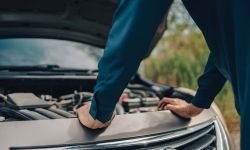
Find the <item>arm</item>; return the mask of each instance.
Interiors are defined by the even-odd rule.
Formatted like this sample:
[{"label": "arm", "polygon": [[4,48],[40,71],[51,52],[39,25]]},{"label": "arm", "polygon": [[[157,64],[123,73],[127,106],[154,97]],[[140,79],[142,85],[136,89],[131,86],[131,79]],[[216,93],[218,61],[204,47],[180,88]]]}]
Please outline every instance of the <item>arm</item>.
[{"label": "arm", "polygon": [[[89,112],[93,120],[98,120],[103,123],[107,122],[111,119],[115,106],[118,101],[120,96],[127,85],[131,78],[136,72],[143,58],[148,50],[153,37],[166,12],[167,8],[169,7],[173,0],[157,0],[153,1],[149,0],[120,0],[119,4],[113,19],[113,23],[106,46],[104,53],[100,61],[98,66],[99,72],[96,85],[94,91],[94,95]],[[86,119],[85,121],[81,121],[84,125],[88,122]],[[82,118],[80,114],[78,118]],[[87,127],[93,128],[89,126]]]},{"label": "arm", "polygon": [[203,108],[209,108],[215,97],[217,95],[224,85],[226,81],[226,78],[220,73],[215,64],[212,55],[210,53],[208,61],[206,65],[205,70],[203,74],[199,79],[198,81],[198,85],[199,87],[195,96],[193,100],[192,99],[192,104],[198,107]]},{"label": "arm", "polygon": [[205,69],[204,73],[201,76],[198,81],[198,85],[199,87],[195,96],[191,104],[183,100],[170,98],[164,98],[159,104],[159,109],[162,110],[170,110],[182,117],[186,118],[190,118],[195,116],[201,113],[204,107],[205,108],[209,108],[215,97],[222,88],[226,82],[226,78],[219,72],[215,64],[213,59],[212,54],[210,54]]}]

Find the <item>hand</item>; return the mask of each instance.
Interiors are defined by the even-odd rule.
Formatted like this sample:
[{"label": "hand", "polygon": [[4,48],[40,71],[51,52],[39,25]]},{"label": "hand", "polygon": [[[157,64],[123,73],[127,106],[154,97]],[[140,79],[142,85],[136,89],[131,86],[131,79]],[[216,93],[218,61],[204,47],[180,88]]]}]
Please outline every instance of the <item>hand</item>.
[{"label": "hand", "polygon": [[82,106],[78,109],[77,110],[78,117],[81,123],[88,128],[92,129],[96,129],[105,128],[108,126],[109,126],[115,115],[113,113],[112,119],[109,121],[105,123],[103,123],[98,120],[93,119],[93,117],[89,114],[90,106],[91,105],[89,101],[87,104],[86,102],[86,104]]},{"label": "hand", "polygon": [[188,118],[188,119],[192,117],[196,116],[202,112],[204,110],[201,108],[197,107],[192,104],[188,103],[185,101],[180,99],[174,98],[163,98],[160,102],[158,106],[159,110],[169,110],[178,115],[184,118]]}]

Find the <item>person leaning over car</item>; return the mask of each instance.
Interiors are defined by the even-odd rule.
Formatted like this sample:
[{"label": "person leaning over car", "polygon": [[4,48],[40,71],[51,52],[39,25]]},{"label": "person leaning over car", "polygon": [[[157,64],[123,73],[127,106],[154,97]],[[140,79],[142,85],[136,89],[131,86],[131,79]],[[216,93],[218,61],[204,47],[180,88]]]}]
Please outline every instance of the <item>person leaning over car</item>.
[{"label": "person leaning over car", "polygon": [[[187,118],[195,116],[201,112],[204,108],[209,108],[215,97],[224,85],[225,81],[229,80],[232,85],[235,97],[236,108],[241,117],[241,150],[249,150],[250,132],[250,65],[250,1],[246,0],[183,0],[183,3],[194,20],[203,33],[210,49],[210,53],[204,73],[199,79],[198,83],[199,87],[195,96],[190,104],[181,100],[165,98],[159,104],[160,109],[168,109],[181,116]],[[94,91],[94,96],[92,103],[81,107],[78,111],[79,120],[87,127],[93,129],[107,127],[111,122],[115,106],[120,96],[127,85],[131,78],[136,72],[149,47],[156,30],[171,4],[173,0],[120,0],[118,7],[113,18],[113,22],[104,53],[99,63],[99,73]]]}]

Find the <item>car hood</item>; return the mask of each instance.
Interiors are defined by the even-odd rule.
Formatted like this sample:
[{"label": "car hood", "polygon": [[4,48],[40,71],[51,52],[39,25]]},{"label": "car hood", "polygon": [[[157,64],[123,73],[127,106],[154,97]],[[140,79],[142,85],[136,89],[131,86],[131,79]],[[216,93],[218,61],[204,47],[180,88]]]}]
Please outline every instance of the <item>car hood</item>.
[{"label": "car hood", "polygon": [[[27,37],[44,38],[48,38],[63,39],[83,42],[100,47],[105,47],[105,45],[108,33],[111,27],[112,19],[113,14],[117,5],[117,0],[49,0],[0,0],[0,38]],[[159,39],[166,28],[165,22],[163,19],[163,23],[160,25],[153,41],[152,42],[151,50]]]},{"label": "car hood", "polygon": [[96,143],[101,143],[107,141],[115,141],[125,139],[141,137],[158,134],[171,132],[179,130],[184,129],[204,123],[212,121],[216,116],[212,110],[204,110],[200,115],[189,120],[182,119],[174,115],[170,111],[154,112],[145,113],[130,115],[120,115],[116,116],[112,123],[108,128],[101,130],[90,130],[80,125],[79,121],[76,119],[67,119],[45,120],[36,121],[4,122],[0,124],[0,138],[1,140],[0,145],[0,149],[3,150],[11,148],[44,148],[48,147],[69,146]]}]

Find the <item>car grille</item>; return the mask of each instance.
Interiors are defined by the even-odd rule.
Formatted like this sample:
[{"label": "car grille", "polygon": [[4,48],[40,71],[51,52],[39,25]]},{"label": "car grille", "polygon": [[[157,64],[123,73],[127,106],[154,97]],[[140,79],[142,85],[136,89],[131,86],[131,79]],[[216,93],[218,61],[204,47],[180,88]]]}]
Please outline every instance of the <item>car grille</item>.
[{"label": "car grille", "polygon": [[107,148],[112,145],[116,145],[116,149],[118,145],[120,150],[121,149],[135,149],[146,150],[150,149],[157,150],[215,150],[217,149],[216,130],[214,122],[209,122],[185,129],[183,130],[175,131],[171,133],[164,133],[162,134],[149,137],[139,140],[138,139],[134,141],[132,139],[129,145],[124,140],[123,143],[116,143],[102,144],[99,145]]},{"label": "car grille", "polygon": [[[127,149],[132,150],[130,149],[151,150],[214,150],[218,149],[219,150],[223,148],[218,147],[219,140],[216,138],[220,133],[216,130],[219,130],[217,120],[212,120],[212,121],[201,124],[194,126],[188,127],[188,128],[176,131],[143,137],[137,138],[132,138],[124,140],[91,144],[86,145],[68,146],[48,148],[39,148],[35,150],[39,150],[77,150],[83,150],[90,149],[88,150],[99,149]],[[18,148],[19,150],[22,148]],[[25,148],[26,150],[29,148]]]},{"label": "car grille", "polygon": [[201,129],[195,130],[194,131],[194,132],[181,135],[182,136],[177,136],[171,139],[172,140],[167,140],[162,142],[163,144],[158,145],[154,147],[151,147],[151,149],[160,150],[164,149],[169,150],[216,150],[216,133],[214,124],[211,124]]}]

